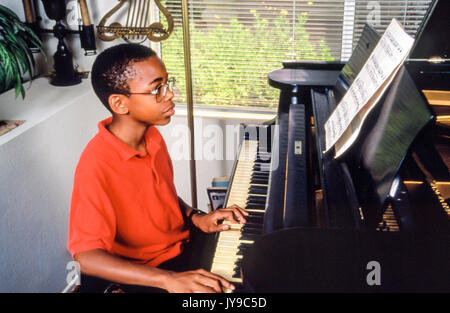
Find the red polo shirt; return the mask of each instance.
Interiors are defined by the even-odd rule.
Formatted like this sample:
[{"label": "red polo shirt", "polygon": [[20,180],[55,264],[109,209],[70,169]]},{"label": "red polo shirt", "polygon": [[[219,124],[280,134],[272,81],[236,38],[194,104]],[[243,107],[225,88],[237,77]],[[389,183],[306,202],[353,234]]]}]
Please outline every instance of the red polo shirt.
[{"label": "red polo shirt", "polygon": [[103,249],[112,254],[140,263],[156,267],[163,262],[181,254],[181,244],[188,239],[189,233],[180,210],[177,193],[173,181],[173,170],[171,160],[163,138],[155,127],[150,126],[145,135],[147,154],[136,151],[117,138],[104,127],[113,121],[111,117],[98,124],[99,132],[88,144],[82,154],[76,169],[70,211],[68,248],[73,257],[77,253],[94,249]]}]

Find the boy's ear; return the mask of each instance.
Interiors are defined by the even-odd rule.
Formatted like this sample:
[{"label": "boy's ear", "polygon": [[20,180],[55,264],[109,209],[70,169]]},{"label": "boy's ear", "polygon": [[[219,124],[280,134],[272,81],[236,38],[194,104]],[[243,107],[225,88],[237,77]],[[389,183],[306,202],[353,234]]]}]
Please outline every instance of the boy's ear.
[{"label": "boy's ear", "polygon": [[122,115],[124,114],[128,114],[129,110],[128,109],[128,99],[125,95],[119,94],[111,94],[108,98],[108,102],[111,109],[114,113]]}]

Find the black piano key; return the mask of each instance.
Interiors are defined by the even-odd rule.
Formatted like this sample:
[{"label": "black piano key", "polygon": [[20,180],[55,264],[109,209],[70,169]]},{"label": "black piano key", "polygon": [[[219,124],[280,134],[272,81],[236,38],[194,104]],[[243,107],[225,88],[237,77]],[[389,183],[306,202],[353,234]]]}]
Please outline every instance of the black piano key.
[{"label": "black piano key", "polygon": [[251,177],[258,178],[269,178],[269,172],[253,171]]},{"label": "black piano key", "polygon": [[262,226],[263,222],[263,217],[258,216],[254,216],[248,215],[250,216],[245,216],[247,223],[261,224]]},{"label": "black piano key", "polygon": [[269,174],[267,173],[266,175],[262,175],[258,174],[254,175],[251,176],[252,179],[257,179],[267,181],[269,180]]},{"label": "black piano key", "polygon": [[249,188],[249,190],[253,190],[257,192],[259,194],[266,195],[268,187],[269,186],[265,186],[253,185],[251,184]]},{"label": "black piano key", "polygon": [[265,159],[267,158],[263,156],[257,156],[256,160],[254,161],[257,163],[265,163],[270,164],[271,160],[269,157],[269,159]]},{"label": "black piano key", "polygon": [[246,207],[247,209],[260,210],[265,210],[266,204],[264,203],[258,202],[260,203],[252,202],[248,202],[246,203]]},{"label": "black piano key", "polygon": [[250,194],[256,194],[267,195],[267,187],[263,186],[250,186],[249,191]]},{"label": "black piano key", "polygon": [[260,170],[256,169],[252,169],[252,175],[268,176],[269,175],[269,171]]},{"label": "black piano key", "polygon": [[239,271],[241,269],[242,265],[242,258],[237,259],[239,260],[239,262],[235,262],[234,265],[235,265],[233,269],[235,271]]},{"label": "black piano key", "polygon": [[258,152],[256,157],[257,159],[258,160],[262,160],[260,161],[267,163],[265,162],[270,162],[271,160],[271,154],[269,153],[264,153]]},{"label": "black piano key", "polygon": [[245,243],[241,243],[240,242],[239,247],[249,248],[253,245],[251,244]]},{"label": "black piano key", "polygon": [[266,163],[255,163],[253,167],[254,172],[255,171],[268,172],[270,171],[270,164]]},{"label": "black piano key", "polygon": [[247,203],[248,203],[265,204],[267,196],[263,196],[249,195],[247,199]]},{"label": "black piano key", "polygon": [[[257,199],[251,198],[253,199],[248,199],[247,204],[248,205],[258,205],[265,206],[266,201],[265,197],[258,197],[262,199]],[[249,198],[251,197],[250,195]]]},{"label": "black piano key", "polygon": [[249,201],[246,203],[246,207],[250,209],[263,210],[265,210],[265,202],[261,202]]},{"label": "black piano key", "polygon": [[232,277],[235,278],[240,278],[241,276],[239,271],[239,275],[238,273],[234,273]]},{"label": "black piano key", "polygon": [[255,240],[259,238],[262,235],[258,234],[242,233],[241,237],[239,238],[242,240]]},{"label": "black piano key", "polygon": [[[265,210],[265,204],[261,204],[247,203],[245,209],[248,210]],[[250,211],[249,213],[251,213]]]},{"label": "black piano key", "polygon": [[256,227],[258,226],[247,226],[249,227],[243,226],[241,229],[241,234],[253,234],[255,235],[262,234],[263,227],[262,226]]},{"label": "black piano key", "polygon": [[261,235],[262,233],[262,228],[257,229],[255,228],[242,228],[242,234],[245,235]]},{"label": "black piano key", "polygon": [[246,223],[241,227],[254,228],[261,228],[261,224],[260,221],[262,220],[257,220],[255,223],[255,220],[247,219],[246,217]]},{"label": "black piano key", "polygon": [[238,250],[237,255],[244,255],[244,253],[250,248],[246,247],[242,247],[240,246]]},{"label": "black piano key", "polygon": [[269,179],[267,178],[263,179],[265,178],[251,178],[251,183],[254,184],[261,184],[268,185]]},{"label": "black piano key", "polygon": [[261,224],[253,223],[248,223],[248,222],[243,225],[245,226],[242,226],[242,231],[245,232],[247,230],[255,230],[260,231],[262,229],[262,225]]},{"label": "black piano key", "polygon": [[241,231],[241,233],[246,234],[262,234],[263,229],[263,225],[261,224],[255,225],[257,224],[252,224],[254,225],[245,226],[247,225],[242,226]]}]

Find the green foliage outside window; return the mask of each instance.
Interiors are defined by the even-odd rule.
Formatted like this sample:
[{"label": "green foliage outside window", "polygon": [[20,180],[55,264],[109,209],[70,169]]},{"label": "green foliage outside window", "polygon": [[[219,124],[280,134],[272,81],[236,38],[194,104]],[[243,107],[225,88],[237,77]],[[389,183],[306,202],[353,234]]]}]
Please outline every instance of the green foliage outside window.
[{"label": "green foliage outside window", "polygon": [[[277,105],[279,90],[268,85],[267,78],[268,72],[282,67],[282,61],[290,59],[289,53],[294,53],[296,60],[334,60],[324,40],[319,41],[319,45],[313,44],[305,27],[308,17],[306,13],[298,14],[295,26],[295,44],[292,46],[292,26],[288,19],[286,12],[281,11],[279,17],[269,22],[253,11],[254,21],[252,25],[240,23],[238,19],[233,18],[213,28],[199,28],[199,24],[191,25],[191,46],[194,104],[207,105],[256,106],[273,107]],[[177,87],[179,91],[177,102],[186,103],[185,94],[183,35],[181,25],[177,25],[174,32],[167,40],[162,42],[162,56],[169,73],[177,78]]]}]

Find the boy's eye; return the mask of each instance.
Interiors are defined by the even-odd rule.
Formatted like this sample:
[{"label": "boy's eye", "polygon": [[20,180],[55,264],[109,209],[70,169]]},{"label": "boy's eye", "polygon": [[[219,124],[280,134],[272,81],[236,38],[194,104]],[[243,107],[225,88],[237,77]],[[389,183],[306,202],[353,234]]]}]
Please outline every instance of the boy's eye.
[{"label": "boy's eye", "polygon": [[151,92],[148,92],[154,95],[158,93],[160,88],[161,88],[161,85],[160,85],[155,88],[149,91]]}]

